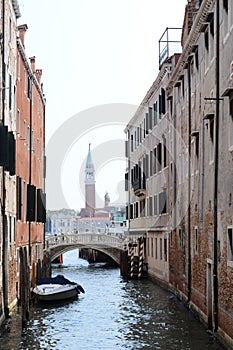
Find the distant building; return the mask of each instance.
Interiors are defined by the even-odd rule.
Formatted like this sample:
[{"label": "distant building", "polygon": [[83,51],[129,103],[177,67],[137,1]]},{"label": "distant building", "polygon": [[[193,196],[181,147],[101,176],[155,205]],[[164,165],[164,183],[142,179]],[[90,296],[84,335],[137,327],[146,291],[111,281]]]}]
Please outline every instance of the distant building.
[{"label": "distant building", "polygon": [[80,217],[78,220],[78,232],[94,232],[114,234],[123,234],[124,228],[126,225],[126,212],[125,207],[118,207],[110,205],[110,197],[108,192],[105,193],[104,200],[104,208],[96,208],[96,204],[95,200],[96,196],[95,189],[95,174],[94,165],[91,154],[90,143],[89,146],[86,164],[85,173],[85,208],[81,209]]},{"label": "distant building", "polygon": [[58,212],[50,216],[49,220],[50,222],[50,230],[46,233],[55,234],[62,234],[77,233],[78,229],[78,216],[75,216],[71,214],[66,214],[58,211]]}]

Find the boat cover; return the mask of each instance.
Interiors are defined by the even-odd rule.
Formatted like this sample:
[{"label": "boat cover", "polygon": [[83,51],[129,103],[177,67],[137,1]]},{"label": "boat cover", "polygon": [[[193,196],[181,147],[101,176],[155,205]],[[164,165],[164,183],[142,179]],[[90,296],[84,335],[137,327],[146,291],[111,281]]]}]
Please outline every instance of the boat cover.
[{"label": "boat cover", "polygon": [[37,281],[37,285],[48,284],[57,284],[64,285],[68,284],[75,285],[78,283],[74,282],[73,282],[69,280],[62,275],[58,275],[55,277],[42,278]]}]

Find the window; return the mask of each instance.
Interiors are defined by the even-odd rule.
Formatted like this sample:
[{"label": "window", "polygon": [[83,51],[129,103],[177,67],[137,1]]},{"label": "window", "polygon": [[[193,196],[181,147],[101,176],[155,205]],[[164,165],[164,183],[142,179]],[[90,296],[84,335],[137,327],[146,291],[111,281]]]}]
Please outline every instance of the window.
[{"label": "window", "polygon": [[159,193],[159,214],[163,214],[167,213],[166,196],[166,191],[162,191],[164,192]]},{"label": "window", "polygon": [[155,238],[155,259],[158,259],[158,240],[159,239]]},{"label": "window", "polygon": [[226,13],[228,13],[228,0],[223,0],[223,7]]},{"label": "window", "polygon": [[130,219],[133,219],[133,204],[130,204]]},{"label": "window", "polygon": [[[125,191],[128,191],[128,173],[125,173]],[[40,159],[39,155],[40,153],[39,154],[40,150],[40,147],[39,140],[37,140],[37,158]]]},{"label": "window", "polygon": [[[199,61],[198,48],[196,48],[195,53],[195,64],[197,71],[199,68]],[[184,86],[184,83],[183,84]]]},{"label": "window", "polygon": [[157,146],[157,170],[160,171],[161,171],[162,161],[162,145],[160,142]]},{"label": "window", "polygon": [[32,97],[32,81],[30,77],[28,75],[28,89],[27,94],[28,92],[28,98],[31,99]]},{"label": "window", "polygon": [[211,60],[214,56],[214,19],[213,16],[210,22],[209,29],[210,34],[209,37],[209,44],[210,54],[210,58]]},{"label": "window", "polygon": [[131,135],[131,152],[133,152],[133,135]]},{"label": "window", "polygon": [[153,173],[156,174],[157,170],[157,157],[156,156],[157,152],[157,148],[155,146],[154,151],[154,156],[153,169]]},{"label": "window", "polygon": [[22,181],[21,177],[17,176],[16,193],[16,210],[17,220],[21,220],[22,208]]},{"label": "window", "polygon": [[198,170],[199,160],[199,133],[200,132],[196,131],[192,133],[192,136],[194,136],[193,144],[192,159],[192,174],[196,171]]},{"label": "window", "polygon": [[157,203],[158,197],[156,194],[154,197],[154,215],[158,215],[158,204]]},{"label": "window", "polygon": [[198,254],[198,229],[196,226],[194,229],[194,248],[195,254]]},{"label": "window", "polygon": [[162,252],[162,238],[160,238],[160,259],[161,261],[163,257]]},{"label": "window", "polygon": [[211,118],[209,121],[209,162],[212,162],[214,158],[214,118]]},{"label": "window", "polygon": [[149,197],[149,216],[152,216],[153,214],[153,202],[152,198],[154,197]]},{"label": "window", "polygon": [[18,81],[20,78],[20,63],[21,63],[20,59],[20,55],[18,52],[17,63],[17,75]]},{"label": "window", "polygon": [[167,240],[168,239],[164,238],[164,259],[166,263],[168,257],[167,256]]},{"label": "window", "polygon": [[199,158],[199,132],[196,136],[195,143],[195,154],[197,161]]},{"label": "window", "polygon": [[146,178],[148,178],[149,172],[149,157],[146,153],[145,162],[145,174]]},{"label": "window", "polygon": [[148,132],[149,128],[149,114],[147,113],[145,114],[146,128],[146,134],[148,134],[149,130]]},{"label": "window", "polygon": [[205,69],[207,69],[209,64],[209,30],[207,26],[207,29],[204,34],[205,48]]},{"label": "window", "polygon": [[23,201],[24,200],[23,204],[24,210],[24,215],[23,213],[24,217],[24,221],[26,221],[27,209],[27,185],[25,181],[23,183],[24,187],[23,189],[24,193],[24,197]]},{"label": "window", "polygon": [[150,151],[150,176],[154,175],[153,174],[153,151]]},{"label": "window", "polygon": [[151,255],[153,258],[154,253],[153,255],[154,251],[153,240],[153,237],[151,237]]},{"label": "window", "polygon": [[153,116],[153,126],[156,126],[157,124],[157,101],[156,101],[153,106],[153,113],[154,111]]},{"label": "window", "polygon": [[233,100],[232,98],[229,102],[229,109],[230,119],[229,123],[230,121],[229,134],[230,134],[229,137],[229,145],[232,150],[233,146]]},{"label": "window", "polygon": [[11,244],[13,240],[12,235],[12,218],[13,217],[9,216],[9,221],[8,219],[9,225],[9,232],[10,242]]},{"label": "window", "polygon": [[146,216],[149,216],[149,198],[147,198],[146,203]]},{"label": "window", "polygon": [[24,128],[23,132],[24,132],[23,136],[24,140],[24,145],[26,145],[27,134],[26,125],[26,120],[24,120]]},{"label": "window", "polygon": [[161,113],[164,114],[166,113],[166,98],[165,91],[162,87],[161,90]]},{"label": "window", "polygon": [[140,201],[140,216],[143,217],[145,216],[145,199],[144,199]]},{"label": "window", "polygon": [[17,134],[20,135],[20,111],[18,108],[17,113]]},{"label": "window", "polygon": [[228,0],[223,0],[223,23],[224,33],[223,33],[225,37],[228,33],[229,27],[229,15],[228,17],[229,11],[229,5]]},{"label": "window", "polygon": [[149,120],[149,129],[152,130],[152,117],[153,111],[152,107],[150,107],[148,108]]},{"label": "window", "polygon": [[233,261],[233,229],[232,227],[228,227],[228,232],[227,251],[228,249],[227,253],[228,261]]},{"label": "window", "polygon": [[31,138],[31,150],[34,151],[34,132],[32,129]]},{"label": "window", "polygon": [[30,126],[28,126],[28,149],[30,149],[31,133],[30,130]]},{"label": "window", "polygon": [[163,161],[164,169],[167,165],[167,149],[166,142],[166,138],[167,137],[163,136]]},{"label": "window", "polygon": [[135,205],[135,218],[138,218],[138,207],[139,205],[138,204],[140,203],[136,202]]}]

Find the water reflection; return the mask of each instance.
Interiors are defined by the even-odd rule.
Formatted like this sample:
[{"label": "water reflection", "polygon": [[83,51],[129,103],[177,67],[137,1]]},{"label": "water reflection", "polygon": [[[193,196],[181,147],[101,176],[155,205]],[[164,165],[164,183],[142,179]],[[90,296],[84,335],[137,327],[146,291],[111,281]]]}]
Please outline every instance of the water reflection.
[{"label": "water reflection", "polygon": [[25,331],[20,331],[21,322],[19,316],[15,317],[12,323],[12,329],[10,333],[2,338],[0,344],[0,349],[51,349],[88,350],[92,349],[99,350],[116,350],[121,349],[142,350],[147,349],[176,350],[194,350],[201,349],[218,350],[222,349],[206,332],[202,325],[196,321],[192,314],[186,310],[182,303],[171,294],[147,280],[139,281],[127,281],[122,279],[118,269],[113,269],[91,266],[85,261],[77,258],[76,252],[71,252],[63,257],[65,266],[61,269],[54,269],[54,275],[62,273],[69,279],[76,281],[84,287],[86,293],[79,295],[78,299],[58,306],[36,305],[31,309],[31,318]]}]

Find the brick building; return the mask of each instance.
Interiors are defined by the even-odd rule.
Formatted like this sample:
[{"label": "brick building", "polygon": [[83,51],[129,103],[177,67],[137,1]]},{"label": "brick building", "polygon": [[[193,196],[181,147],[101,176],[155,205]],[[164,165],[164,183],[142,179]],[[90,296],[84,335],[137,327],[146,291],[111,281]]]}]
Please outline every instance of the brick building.
[{"label": "brick building", "polygon": [[148,264],[148,274],[172,289],[192,308],[215,334],[233,348],[233,223],[232,200],[233,182],[232,178],[233,168],[233,72],[233,2],[228,0],[190,0],[186,6],[181,38],[182,48],[181,56],[174,55],[163,60],[156,80],[146,95],[139,109],[126,128],[128,157],[128,200],[129,238],[133,240],[143,237],[145,242],[144,257]]},{"label": "brick building", "polygon": [[[35,273],[38,260],[42,260],[43,254],[44,228],[44,224],[46,220],[45,205],[45,140],[45,98],[43,92],[43,86],[41,82],[42,70],[36,68],[36,62],[35,57],[27,58],[25,50],[25,37],[27,26],[26,24],[18,26],[17,51],[17,74],[16,97],[16,178],[17,187],[16,206],[17,211],[16,234],[16,244],[18,253],[20,247],[26,247],[28,254],[28,262],[32,269],[31,281],[35,281]],[[20,265],[16,271],[19,271]]]},{"label": "brick building", "polygon": [[45,101],[40,80],[42,71],[35,69],[35,58],[30,58],[30,64],[25,54],[24,41],[24,35],[27,25],[17,27],[17,21],[20,16],[19,1],[13,0],[0,1],[1,23],[1,64],[0,82],[1,86],[0,111],[0,199],[1,206],[0,217],[0,323],[7,317],[10,310],[15,306],[20,295],[20,266],[22,266],[22,258],[20,261],[19,252],[20,248],[24,247],[26,252],[24,268],[31,271],[29,278],[31,282],[35,277],[35,267],[38,260],[42,258],[45,214],[44,202],[45,198],[44,189],[44,154],[45,140],[44,133],[45,123],[44,119]]}]

